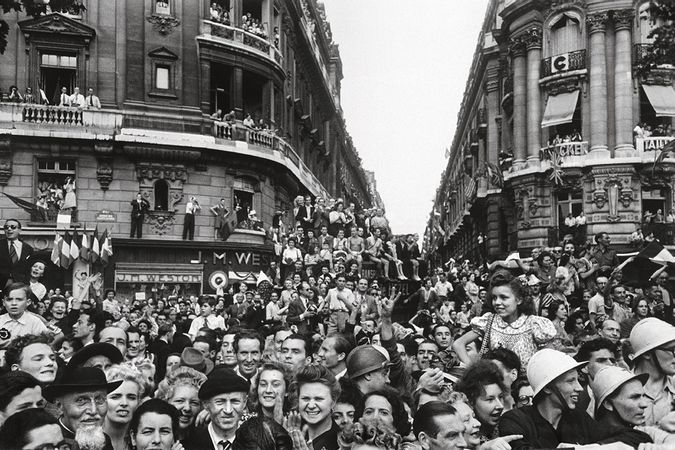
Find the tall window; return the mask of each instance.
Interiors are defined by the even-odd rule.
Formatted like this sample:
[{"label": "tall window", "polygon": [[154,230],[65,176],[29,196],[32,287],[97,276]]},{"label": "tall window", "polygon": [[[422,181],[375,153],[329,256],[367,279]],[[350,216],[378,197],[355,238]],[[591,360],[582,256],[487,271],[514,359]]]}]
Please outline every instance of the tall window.
[{"label": "tall window", "polygon": [[167,211],[169,202],[169,186],[167,180],[160,179],[155,182],[154,187],[154,209],[157,211]]},{"label": "tall window", "polygon": [[155,88],[158,89],[166,90],[170,89],[170,67],[163,65],[157,65],[156,67]]},{"label": "tall window", "polygon": [[581,20],[578,14],[570,11],[566,11],[553,18],[549,23],[549,49],[548,56],[554,56],[573,51],[583,49],[581,29]]},{"label": "tall window", "polygon": [[58,105],[61,91],[64,86],[67,90],[68,95],[72,94],[77,81],[77,55],[69,54],[42,53],[40,56],[40,88],[44,91],[46,99],[52,104]]},{"label": "tall window", "polygon": [[573,217],[577,217],[583,209],[583,191],[573,191],[571,192],[565,192],[557,194],[558,206],[558,216],[559,228],[563,231],[565,224],[565,218],[572,212]]},{"label": "tall window", "polygon": [[37,179],[34,202],[40,207],[41,214],[31,219],[35,221],[55,221],[58,213],[63,209],[76,207],[76,164],[74,160],[48,159],[37,159],[36,181]]},{"label": "tall window", "polygon": [[256,187],[253,182],[245,178],[236,178],[233,187],[233,207],[237,215],[237,224],[247,219],[250,211],[255,209],[254,204],[254,199],[256,191]]}]

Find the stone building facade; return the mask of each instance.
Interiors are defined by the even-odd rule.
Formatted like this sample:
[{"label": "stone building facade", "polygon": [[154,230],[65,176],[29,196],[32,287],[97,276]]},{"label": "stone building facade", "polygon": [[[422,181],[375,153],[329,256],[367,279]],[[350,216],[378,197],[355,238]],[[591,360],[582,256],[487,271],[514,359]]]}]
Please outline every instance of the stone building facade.
[{"label": "stone building facade", "polygon": [[[464,95],[448,163],[436,195],[434,209],[429,218],[425,243],[428,253],[437,263],[452,256],[495,259],[517,249],[526,257],[532,248],[555,245],[568,232],[583,241],[598,232],[607,230],[616,245],[627,247],[630,235],[641,225],[646,214],[667,216],[674,204],[675,160],[667,158],[652,171],[659,150],[671,141],[675,101],[672,66],[662,66],[643,76],[635,69],[652,42],[649,34],[658,24],[649,18],[649,1],[619,0],[494,0],[489,3]],[[657,224],[651,228],[662,242],[673,245],[672,224]],[[583,210],[587,226],[576,229],[566,228],[565,217],[579,217]],[[637,124],[652,131],[649,138],[635,132]]]},{"label": "stone building facade", "polygon": [[[7,50],[0,58],[0,86],[5,94],[0,107],[0,191],[34,203],[48,190],[63,190],[68,178],[75,180],[76,209],[72,210],[70,227],[80,230],[107,229],[113,238],[114,254],[108,267],[81,267],[82,272],[104,270],[106,283],[125,293],[162,290],[187,273],[185,293],[213,292],[209,277],[216,271],[236,280],[256,281],[254,276],[270,259],[274,247],[261,231],[239,229],[225,242],[214,238],[214,215],[208,210],[223,198],[228,210],[255,211],[267,230],[277,211],[288,211],[282,220],[290,224],[294,196],[341,197],[358,208],[372,207],[370,184],[347,130],[340,105],[342,63],[321,3],[311,0],[85,0],[86,9],[79,14],[48,13],[37,17],[5,14],[10,27]],[[8,198],[0,195],[0,220],[15,216],[24,222],[23,236],[38,249],[49,250],[54,237],[58,208],[50,204],[46,221],[17,208]],[[141,238],[130,239],[131,202],[139,192],[150,204]],[[203,209],[196,215],[194,241],[181,240],[187,202],[194,195]],[[32,89],[36,102],[9,102],[9,86]],[[86,100],[84,105],[62,105],[61,89],[71,96],[77,86]],[[261,119],[269,130],[261,131],[243,125],[248,115],[257,123]],[[100,99],[101,109],[89,107],[88,88]],[[210,117],[219,110],[234,115],[230,123]]]}]

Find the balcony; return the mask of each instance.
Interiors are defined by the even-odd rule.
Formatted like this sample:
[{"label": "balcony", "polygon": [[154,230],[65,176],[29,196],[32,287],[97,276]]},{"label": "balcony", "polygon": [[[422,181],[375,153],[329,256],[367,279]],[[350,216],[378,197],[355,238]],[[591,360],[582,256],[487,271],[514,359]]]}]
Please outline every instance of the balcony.
[{"label": "balcony", "polygon": [[74,133],[111,134],[115,131],[121,129],[122,125],[123,114],[117,111],[86,109],[45,105],[9,103],[1,103],[0,108],[0,128],[27,129]]},{"label": "balcony", "polygon": [[198,38],[229,47],[234,49],[245,50],[261,57],[277,66],[281,70],[283,70],[283,57],[280,51],[268,41],[252,33],[246,31],[242,29],[207,20],[203,20],[201,24],[200,35]]},{"label": "balcony", "polygon": [[639,138],[635,139],[636,150],[644,152],[662,150],[666,144],[674,140],[675,137],[669,136],[651,136],[653,137]]},{"label": "balcony", "polygon": [[555,159],[561,161],[562,163],[574,161],[570,158],[578,157],[582,157],[588,154],[589,150],[589,144],[585,141],[577,141],[573,142],[569,142],[556,144],[540,149],[540,159],[543,161],[552,161]]},{"label": "balcony", "polygon": [[583,49],[546,58],[541,61],[540,78],[546,78],[552,76],[586,69],[586,50]]}]

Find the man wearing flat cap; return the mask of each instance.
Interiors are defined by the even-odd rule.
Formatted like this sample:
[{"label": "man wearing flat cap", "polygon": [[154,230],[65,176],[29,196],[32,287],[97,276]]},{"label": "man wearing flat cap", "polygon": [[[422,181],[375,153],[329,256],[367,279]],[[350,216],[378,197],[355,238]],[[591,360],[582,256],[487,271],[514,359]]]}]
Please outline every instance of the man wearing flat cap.
[{"label": "man wearing flat cap", "polygon": [[183,442],[184,450],[231,450],[247,401],[247,396],[250,385],[248,381],[235,373],[231,368],[219,367],[211,372],[199,391],[198,395],[205,409],[209,412],[210,424],[205,428],[197,429],[188,440]]},{"label": "man wearing flat cap", "polygon": [[102,370],[95,367],[67,367],[59,383],[46,387],[43,392],[44,397],[55,404],[61,414],[59,422],[64,437],[71,442],[75,441],[81,450],[113,450],[111,440],[103,431],[102,427],[104,418],[107,412],[107,394],[115,390],[121,385],[122,381],[108,383]]}]

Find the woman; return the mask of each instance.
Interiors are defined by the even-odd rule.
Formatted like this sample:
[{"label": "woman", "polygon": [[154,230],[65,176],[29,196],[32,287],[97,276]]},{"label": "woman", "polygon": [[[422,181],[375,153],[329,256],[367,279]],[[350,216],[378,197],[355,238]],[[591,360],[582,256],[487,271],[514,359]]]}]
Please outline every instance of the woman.
[{"label": "woman", "polygon": [[581,310],[577,310],[570,315],[565,324],[565,331],[570,341],[573,343],[584,334],[586,333],[586,312]]},{"label": "woman", "polygon": [[75,193],[76,187],[74,179],[71,177],[67,177],[65,183],[63,187],[63,191],[65,192],[65,196],[62,208],[61,209],[76,209],[76,197]]},{"label": "woman", "polygon": [[301,250],[296,247],[297,241],[296,237],[290,237],[288,240],[287,247],[283,250],[282,257],[282,278],[285,279],[294,272],[295,262],[299,260],[302,261],[303,256]]},{"label": "woman", "polygon": [[344,211],[344,203],[342,200],[338,200],[335,205],[334,210],[330,211],[329,216],[329,227],[328,225],[329,234],[333,236],[337,236],[339,230],[344,230],[347,219],[346,215]]},{"label": "woman", "polygon": [[181,445],[175,446],[177,438],[179,415],[175,407],[159,399],[152,399],[143,403],[136,411],[133,416],[129,425],[129,434],[131,443],[136,450],[175,450],[182,449]]},{"label": "woman", "polygon": [[488,312],[471,320],[472,330],[455,340],[452,346],[461,362],[468,366],[472,361],[466,351],[467,344],[480,338],[484,341],[480,350],[481,354],[488,350],[502,346],[516,353],[520,359],[524,371],[530,358],[536,351],[549,343],[556,336],[556,330],[552,323],[546,318],[533,315],[533,309],[531,300],[526,294],[526,286],[522,280],[514,277],[506,271],[498,271],[492,277],[490,290],[492,294],[492,303],[495,313]]},{"label": "woman", "polygon": [[464,393],[468,400],[467,404],[473,409],[480,424],[478,437],[482,443],[498,437],[497,425],[500,417],[504,410],[504,399],[506,392],[503,375],[496,364],[490,360],[479,360],[469,367],[455,387],[455,391]]},{"label": "woman", "polygon": [[188,367],[179,367],[166,375],[165,379],[160,382],[156,393],[156,397],[169,403],[179,411],[178,423],[178,427],[176,431],[176,440],[185,441],[194,429],[194,421],[201,409],[201,403],[198,397],[198,393],[199,389],[206,379],[206,375]]},{"label": "woman", "polygon": [[[298,393],[298,409],[300,413],[290,413],[287,421],[289,432],[293,441],[294,446],[301,446],[304,442],[316,449],[338,450],[337,437],[341,429],[332,421],[332,409],[340,393],[340,386],[331,372],[325,366],[307,366],[298,373],[296,377]],[[308,432],[305,437],[304,429]],[[302,428],[299,418],[302,422]]]},{"label": "woman", "polygon": [[[397,450],[402,449],[401,445],[402,441],[401,436],[397,434],[393,428],[380,420],[362,418],[357,423],[349,424],[344,428],[338,437],[339,445],[342,450]],[[413,449],[418,447],[409,447]]]},{"label": "woman", "polygon": [[68,302],[63,296],[53,296],[48,310],[49,319],[48,320],[48,326],[58,327],[62,330],[71,330],[73,325],[67,316],[67,308]]},{"label": "woman", "polygon": [[568,312],[567,305],[563,302],[559,300],[554,300],[548,308],[548,318],[553,324],[556,331],[556,335],[553,339],[557,346],[564,347],[572,346],[572,344],[565,329],[565,323],[568,317]]},{"label": "woman", "polygon": [[104,419],[103,428],[104,432],[110,437],[114,450],[124,450],[131,449],[130,442],[126,440],[129,424],[133,415],[140,404],[141,399],[144,391],[144,384],[141,373],[133,366],[126,364],[114,365],[106,370],[106,378],[108,382],[123,381],[121,385],[114,391],[107,395],[107,412]]},{"label": "woman", "polygon": [[41,260],[33,260],[30,267],[29,278],[29,289],[31,301],[35,304],[40,301],[44,300],[47,294],[47,289],[40,281],[44,275],[46,266],[45,262]]},{"label": "woman", "polygon": [[651,316],[648,301],[644,297],[638,296],[632,300],[631,307],[633,315],[620,323],[621,335],[621,339],[629,338],[631,330],[641,320]]},{"label": "woman", "polygon": [[401,437],[405,437],[409,436],[411,431],[410,420],[405,408],[404,403],[400,398],[400,393],[394,389],[389,387],[366,394],[357,404],[354,417],[356,421],[362,418],[369,420],[379,420],[389,427],[393,428]]},{"label": "woman", "polygon": [[81,340],[74,337],[75,336],[71,333],[66,335],[60,343],[61,344],[54,347],[57,348],[57,353],[66,364],[69,362],[74,353],[80,350],[83,346]]}]

